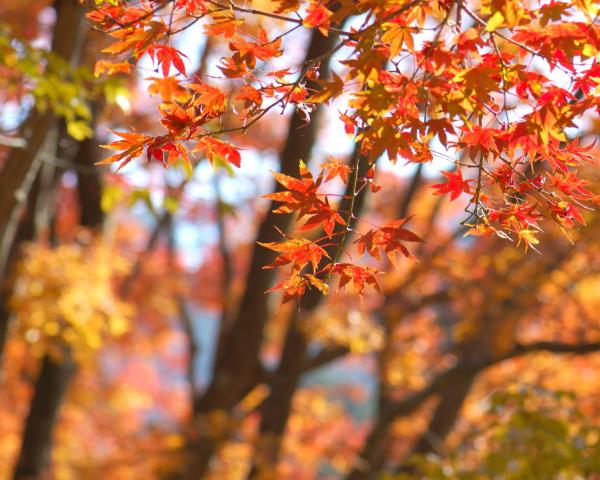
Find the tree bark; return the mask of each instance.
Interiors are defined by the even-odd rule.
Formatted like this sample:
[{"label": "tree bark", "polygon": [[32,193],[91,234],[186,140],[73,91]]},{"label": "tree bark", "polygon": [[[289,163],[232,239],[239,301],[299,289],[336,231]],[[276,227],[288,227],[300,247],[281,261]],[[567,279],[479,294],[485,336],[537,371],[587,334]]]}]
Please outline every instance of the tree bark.
[{"label": "tree bark", "polygon": [[[39,191],[41,183],[38,176],[34,182],[27,199],[27,207],[24,215],[18,226],[17,232],[9,253],[9,260],[6,271],[10,271],[17,257],[20,246],[25,242],[33,240],[35,235],[35,205],[37,204]],[[9,323],[11,319],[12,313],[8,305],[8,300],[10,293],[7,285],[3,284],[0,287],[0,372],[2,369],[2,361],[5,343],[7,339]],[[0,275],[0,278],[7,280],[4,275]]]},{"label": "tree bark", "polygon": [[35,392],[27,418],[22,440],[22,444],[13,479],[18,480],[34,480],[41,479],[50,457],[52,433],[56,422],[60,406],[75,369],[75,365],[66,351],[65,357],[59,361],[48,356],[44,357],[38,379],[35,385]]},{"label": "tree bark", "polygon": [[434,452],[440,454],[444,453],[444,443],[448,434],[452,431],[466,398],[469,393],[477,375],[477,372],[467,371],[456,375],[450,382],[447,382],[443,389],[439,393],[441,399],[436,408],[426,431],[417,442],[412,450],[412,454],[424,455]]},{"label": "tree bark", "polygon": [[81,226],[93,229],[98,229],[103,225],[104,219],[104,213],[101,207],[102,190],[101,169],[93,166],[98,157],[97,148],[97,142],[95,138],[90,138],[81,142],[75,160],[75,164],[86,169],[78,172],[78,181],[77,186],[80,211],[80,222]]},{"label": "tree bark", "polygon": [[[399,401],[387,402],[378,414],[373,427],[360,453],[353,469],[345,479],[350,480],[366,480],[379,474],[383,464],[388,431],[391,425],[396,419],[410,415],[423,405],[426,400],[439,393],[451,389],[453,385],[458,386],[445,404],[442,397],[430,422],[428,430],[436,431],[445,436],[449,433],[456,419],[452,420],[452,413],[458,414],[464,400],[476,376],[487,368],[505,360],[539,352],[548,352],[558,354],[564,354],[583,355],[600,351],[600,343],[596,342],[575,344],[545,341],[528,344],[516,344],[510,351],[496,357],[461,363],[439,374],[423,389]],[[428,447],[419,440],[415,447],[425,452]]]},{"label": "tree bark", "polygon": [[259,438],[255,454],[255,462],[249,478],[276,478],[276,471],[282,444],[283,437],[291,411],[293,397],[303,372],[303,360],[306,354],[306,339],[303,332],[298,327],[298,323],[294,317],[289,326],[285,341],[280,364],[270,386],[271,392],[261,407],[261,420]]}]

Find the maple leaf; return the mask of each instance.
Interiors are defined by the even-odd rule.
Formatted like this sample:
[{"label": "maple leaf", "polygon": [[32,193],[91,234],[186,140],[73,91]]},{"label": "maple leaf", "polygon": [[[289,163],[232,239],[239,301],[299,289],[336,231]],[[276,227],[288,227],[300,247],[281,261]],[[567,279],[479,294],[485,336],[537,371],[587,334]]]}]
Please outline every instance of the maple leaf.
[{"label": "maple leaf", "polygon": [[354,135],[354,134],[356,130],[356,124],[355,119],[354,119],[348,115],[340,112],[340,118],[344,124],[344,130],[346,134],[350,135]]},{"label": "maple leaf", "polygon": [[189,165],[189,158],[186,150],[184,146],[171,140],[169,136],[164,136],[162,137],[156,137],[153,142],[147,146],[147,157],[149,161],[153,158],[161,162],[165,168],[171,165],[180,158]]},{"label": "maple leaf", "polygon": [[390,45],[390,58],[395,58],[402,52],[404,45],[408,51],[414,51],[413,32],[402,23],[394,22],[388,22],[382,26],[385,31],[381,38],[382,42],[386,43]]},{"label": "maple leaf", "polygon": [[432,119],[428,120],[426,124],[429,128],[429,132],[434,135],[437,135],[439,139],[443,144],[447,144],[447,134],[456,134],[455,130],[451,122],[447,119]]},{"label": "maple leaf", "polygon": [[134,59],[138,58],[148,49],[151,44],[156,42],[163,38],[168,33],[168,26],[162,21],[151,20],[147,22],[142,22],[147,29],[141,28],[136,28],[134,24],[126,28],[116,30],[111,32],[111,36],[121,39],[100,51],[104,53],[120,54],[132,49]]},{"label": "maple leaf", "polygon": [[382,227],[371,229],[367,233],[360,236],[355,242],[359,254],[366,252],[375,259],[380,260],[379,249],[383,249],[392,263],[396,266],[396,252],[400,251],[405,257],[410,258],[411,254],[401,242],[423,242],[422,239],[412,232],[402,227],[411,219],[407,218],[386,223]]},{"label": "maple leaf", "polygon": [[539,253],[539,252],[535,247],[540,243],[536,236],[539,232],[535,230],[528,228],[523,229],[517,232],[518,239],[517,246],[524,242],[525,249],[531,248]]},{"label": "maple leaf", "polygon": [[486,222],[482,222],[475,225],[469,224],[464,224],[471,228],[463,236],[488,236],[498,232],[497,230]]},{"label": "maple leaf", "polygon": [[130,5],[126,6],[120,5],[115,6],[108,6],[95,10],[90,11],[85,15],[92,21],[98,23],[108,29],[112,28],[116,25],[133,25],[137,22],[142,22],[151,12],[151,7],[146,5],[141,6]]},{"label": "maple leaf", "polygon": [[320,167],[327,171],[327,174],[325,178],[325,182],[329,181],[333,179],[338,175],[344,183],[348,183],[348,176],[352,170],[350,166],[342,164],[340,160],[334,157],[330,156],[326,162],[320,164]]},{"label": "maple leaf", "polygon": [[585,221],[582,216],[578,209],[572,204],[564,201],[563,201],[558,202],[550,204],[552,214],[557,221],[562,225],[568,228],[573,228],[576,221],[582,225],[585,225]]},{"label": "maple leaf", "polygon": [[293,271],[291,276],[282,282],[269,289],[265,294],[279,290],[283,290],[283,294],[282,303],[284,304],[290,301],[303,296],[307,287],[313,287],[320,291],[323,295],[327,295],[329,292],[329,286],[323,281],[314,275],[310,274],[300,274]]},{"label": "maple leaf", "polygon": [[300,161],[300,166],[301,180],[287,175],[279,173],[273,173],[274,177],[279,184],[288,191],[280,191],[270,194],[264,195],[263,198],[269,199],[285,204],[273,211],[276,213],[290,213],[299,210],[299,218],[319,207],[323,202],[317,197],[317,191],[321,181],[321,176],[315,181],[304,162]]},{"label": "maple leaf", "polygon": [[312,95],[308,97],[306,101],[310,103],[324,103],[340,95],[343,91],[345,84],[344,80],[340,77],[334,72],[332,72],[333,81],[329,81],[317,80],[316,83],[322,88],[319,92]]},{"label": "maple leaf", "polygon": [[262,95],[257,89],[250,85],[244,85],[235,95],[235,100],[242,101],[245,109],[253,111],[261,107],[262,101]]},{"label": "maple leaf", "polygon": [[342,225],[346,225],[346,222],[336,210],[332,209],[327,202],[320,202],[319,204],[312,207],[308,213],[312,215],[300,229],[300,231],[306,231],[321,226],[327,235],[331,238],[336,223]]},{"label": "maple leaf", "polygon": [[215,18],[215,22],[204,26],[205,31],[207,35],[217,37],[222,36],[226,38],[231,38],[237,33],[238,27],[244,24],[244,20],[237,20],[232,17],[219,17]]},{"label": "maple leaf", "polygon": [[267,74],[268,77],[274,77],[279,80],[282,80],[283,78],[284,77],[292,74],[291,70],[288,68],[283,68],[285,69],[280,69],[272,71],[268,73]]},{"label": "maple leaf", "polygon": [[116,63],[104,60],[100,60],[96,62],[94,69],[94,76],[98,78],[101,74],[105,73],[109,75],[113,75],[117,73],[131,73],[131,64],[128,62],[118,62]]},{"label": "maple leaf", "polygon": [[345,225],[345,221],[337,211],[331,207],[326,196],[324,201],[318,198],[317,192],[322,180],[323,174],[319,175],[316,181],[302,160],[300,166],[301,180],[281,173],[273,173],[277,182],[287,190],[265,195],[264,197],[285,204],[275,209],[273,213],[291,213],[297,210],[299,219],[305,215],[311,215],[301,228],[301,232],[322,226],[327,235],[331,237],[336,224]]},{"label": "maple leaf", "polygon": [[496,68],[482,64],[469,69],[463,70],[456,74],[452,81],[459,83],[468,92],[475,92],[479,98],[487,98],[489,93],[499,89],[499,82],[502,81],[497,68]]},{"label": "maple leaf", "polygon": [[192,152],[203,151],[208,159],[213,165],[217,160],[221,161],[225,161],[237,167],[241,167],[241,156],[239,150],[234,147],[229,143],[223,141],[209,136],[204,136],[198,140],[198,142]]},{"label": "maple leaf", "polygon": [[359,266],[347,263],[336,263],[331,268],[332,273],[339,275],[339,279],[338,290],[345,288],[351,281],[361,300],[364,295],[366,286],[369,286],[379,291],[379,286],[375,277],[376,274],[380,273],[377,269],[367,266]]},{"label": "maple leaf", "polygon": [[374,182],[375,170],[374,168],[370,168],[367,172],[364,179],[369,185],[370,189],[372,193],[376,193],[382,189],[381,185],[378,184]]},{"label": "maple leaf", "polygon": [[563,16],[568,14],[567,12],[572,6],[568,3],[559,2],[554,0],[548,4],[541,6],[539,10],[540,20],[540,24],[545,27],[551,20],[556,21],[560,20]]},{"label": "maple leaf", "polygon": [[534,227],[538,229],[537,221],[541,216],[537,211],[537,206],[526,203],[520,204],[513,204],[503,209],[498,210],[494,209],[489,209],[487,217],[490,222],[498,221],[504,226],[510,227],[516,230],[527,229],[525,228]]},{"label": "maple leaf", "polygon": [[201,107],[203,114],[205,117],[222,113],[226,110],[227,100],[226,96],[220,89],[204,83],[189,84],[189,88],[198,94],[194,101],[195,106]]},{"label": "maple leaf", "polygon": [[256,67],[256,59],[266,61],[281,55],[281,37],[273,41],[269,41],[265,30],[261,28],[259,31],[259,38],[260,42],[250,42],[237,35],[229,44],[229,48],[235,52],[233,56],[225,58],[221,60],[223,65],[219,67],[224,74],[230,78],[235,78],[243,76]]},{"label": "maple leaf", "polygon": [[299,8],[300,0],[274,0],[274,3],[278,4],[277,9],[276,7],[275,13],[283,13],[295,11]]},{"label": "maple leaf", "polygon": [[464,53],[469,52],[477,52],[479,48],[484,46],[484,40],[477,29],[473,28],[469,28],[460,34],[454,42],[457,46],[459,50]]},{"label": "maple leaf", "polygon": [[275,57],[279,57],[283,53],[281,49],[282,41],[279,37],[273,40],[269,40],[267,32],[264,28],[260,27],[259,30],[258,39],[260,43],[255,44],[252,53],[258,58],[263,61],[269,60]]},{"label": "maple leaf", "polygon": [[218,67],[224,75],[228,78],[240,78],[249,73],[249,68],[254,68],[256,64],[250,63],[250,65],[244,60],[240,58],[238,54],[237,54],[232,57],[225,57],[221,59],[222,65],[218,65]]},{"label": "maple leaf", "polygon": [[318,27],[319,31],[324,35],[327,36],[330,28],[330,20],[333,14],[333,12],[324,6],[322,2],[318,1],[312,1],[307,8],[307,14],[303,21],[303,25],[309,28],[314,28]]},{"label": "maple leaf", "polygon": [[143,154],[145,147],[152,142],[152,137],[136,132],[122,132],[112,131],[116,135],[122,138],[107,145],[99,145],[103,148],[114,150],[123,150],[122,152],[111,156],[97,163],[99,165],[109,164],[121,161],[117,171],[121,169],[132,160],[139,157]]},{"label": "maple leaf", "polygon": [[199,16],[205,14],[209,11],[208,2],[205,0],[175,0],[175,7],[179,9],[185,9],[186,14],[192,16]]},{"label": "maple leaf", "polygon": [[148,92],[152,95],[159,95],[163,103],[169,104],[176,100],[183,103],[190,96],[188,90],[186,90],[175,76],[169,76],[167,77],[150,77],[146,79],[151,82],[148,88]]},{"label": "maple leaf", "polygon": [[466,129],[461,137],[460,146],[469,148],[471,157],[475,157],[480,152],[487,153],[491,152],[498,153],[497,139],[502,137],[497,129],[489,128],[482,128],[474,124],[470,129]]},{"label": "maple leaf", "polygon": [[162,115],[161,123],[169,130],[170,134],[176,135],[181,133],[192,124],[193,124],[195,117],[193,108],[183,108],[177,104],[164,104],[159,107]]},{"label": "maple leaf", "polygon": [[311,264],[315,272],[322,258],[330,258],[327,252],[320,246],[316,243],[306,239],[288,239],[282,242],[271,242],[267,243],[257,242],[261,246],[280,253],[273,263],[262,268],[273,268],[285,265],[292,263],[292,271],[301,271],[306,265]]},{"label": "maple leaf", "polygon": [[436,189],[435,195],[440,195],[446,193],[450,193],[450,200],[452,201],[459,197],[463,193],[472,193],[472,190],[469,184],[475,180],[464,180],[460,169],[458,169],[454,172],[445,171],[441,172],[446,179],[445,183],[435,184],[430,187]]},{"label": "maple leaf", "polygon": [[374,161],[381,156],[384,152],[387,153],[389,159],[393,164],[397,161],[399,152],[407,151],[409,147],[409,143],[412,139],[409,133],[399,132],[390,119],[377,113],[377,118],[373,123],[372,127],[362,132],[357,135],[357,141],[362,141],[362,150],[368,152],[369,160]]},{"label": "maple leaf", "polygon": [[282,282],[267,290],[265,293],[273,292],[279,290],[283,290],[282,304],[284,304],[296,298],[301,298],[304,294],[308,285],[309,280],[303,276],[296,273],[293,273],[289,278]]},{"label": "maple leaf", "polygon": [[591,182],[578,178],[573,172],[551,174],[547,172],[546,175],[552,183],[552,185],[571,197],[576,200],[582,201],[590,199],[591,200],[596,200],[597,196],[590,190],[586,188]]},{"label": "maple leaf", "polygon": [[[295,104],[297,112],[306,117],[320,105],[349,90],[353,92],[340,116],[346,133],[353,135],[360,155],[373,165],[385,154],[392,163],[400,158],[414,164],[432,160],[432,140],[438,141],[444,149],[455,149],[487,163],[490,179],[477,185],[477,200],[486,218],[486,230],[500,235],[538,228],[536,224],[542,213],[569,228],[583,222],[581,209],[600,201],[593,188],[575,175],[595,157],[569,142],[567,132],[598,109],[595,94],[600,83],[598,39],[588,1],[569,2],[554,0],[544,3],[487,1],[471,12],[450,0],[333,2],[326,0],[278,0],[265,12],[235,5],[218,5],[207,0],[173,0],[181,27],[166,23],[155,2],[143,2],[139,7],[115,0],[98,0],[96,10],[88,16],[114,39],[106,52],[116,54],[129,52],[134,61],[147,52],[162,73],[165,81],[153,80],[150,90],[161,98],[159,121],[168,129],[168,135],[115,142],[117,154],[106,160],[125,163],[146,151],[148,158],[167,165],[185,154],[182,143],[196,140],[196,151],[204,151],[208,160],[240,164],[239,150],[202,129],[205,123],[217,118],[226,132],[245,131],[273,107]],[[274,211],[305,217],[299,231],[322,227],[330,238],[345,220],[330,204],[327,194],[319,193],[320,184],[338,177],[347,184],[352,169],[331,158],[316,179],[302,163],[298,179],[276,173],[277,191],[265,197],[280,203]],[[185,56],[170,44],[171,37],[203,16],[210,17],[207,34],[226,37],[231,54],[221,59],[218,67],[228,80],[223,90],[200,83],[190,85],[176,80],[185,70]],[[291,31],[302,25],[327,35],[333,22],[347,30],[333,48],[306,63],[292,66],[270,60],[282,55],[282,39],[288,32],[272,33],[260,25],[243,32],[236,14],[278,16],[272,12],[290,12]],[[382,252],[408,255],[401,225],[387,224],[358,237],[358,249],[378,259]],[[461,171],[443,172],[445,182],[432,185],[435,195],[448,193],[452,202],[462,193],[473,194],[476,180],[464,179]],[[428,20],[447,18],[453,8],[463,8],[464,15],[457,14],[458,24],[468,16],[474,23],[463,23],[453,30],[435,26],[432,38],[417,41]],[[322,79],[323,65],[344,45],[344,76],[333,72],[327,80]],[[531,56],[568,76],[571,82],[562,82],[532,66]],[[381,189],[373,181],[376,170],[372,168],[359,180],[358,188]],[[117,72],[129,66],[100,61],[98,71]],[[342,24],[347,18],[367,15],[368,21],[361,27]],[[409,75],[398,62],[412,63],[417,73]],[[529,175],[527,168],[543,162],[538,171]],[[515,109],[512,96],[527,106]],[[542,202],[548,209],[540,209],[532,202]],[[175,75],[167,78],[172,66]],[[270,106],[262,108],[267,98]]]},{"label": "maple leaf", "polygon": [[288,96],[290,103],[297,104],[304,102],[308,96],[308,92],[303,85],[297,85],[290,88],[284,87],[280,90]]},{"label": "maple leaf", "polygon": [[314,275],[310,274],[306,274],[305,277],[309,280],[310,284],[316,288],[322,293],[326,296],[329,292],[329,286],[323,281]]},{"label": "maple leaf", "polygon": [[168,76],[172,64],[177,71],[187,76],[183,59],[184,58],[188,58],[187,56],[175,48],[164,45],[152,45],[146,49],[152,60],[157,62],[161,67],[162,73],[164,77]]}]

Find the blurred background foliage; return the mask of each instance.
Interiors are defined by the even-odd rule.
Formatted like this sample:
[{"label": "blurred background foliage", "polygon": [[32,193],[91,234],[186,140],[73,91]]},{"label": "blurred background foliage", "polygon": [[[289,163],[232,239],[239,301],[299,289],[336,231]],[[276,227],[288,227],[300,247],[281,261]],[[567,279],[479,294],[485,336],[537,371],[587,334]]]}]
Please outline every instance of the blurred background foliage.
[{"label": "blurred background foliage", "polygon": [[[352,292],[336,292],[306,308],[282,304],[279,296],[255,296],[258,308],[243,307],[243,300],[262,273],[252,262],[255,243],[268,218],[269,203],[260,196],[273,190],[271,170],[278,170],[284,155],[303,156],[313,170],[331,155],[348,160],[354,146],[337,121],[337,104],[314,113],[310,124],[298,130],[298,113],[291,109],[267,116],[243,136],[231,134],[231,140],[242,146],[243,166],[235,175],[202,159],[190,169],[181,162],[167,170],[140,162],[119,172],[94,165],[104,156],[98,146],[114,139],[109,129],[153,130],[157,103],[178,96],[168,79],[159,80],[150,61],[141,61],[134,76],[95,76],[93,63],[108,39],[89,28],[82,16],[87,6],[72,0],[25,0],[0,4],[0,160],[3,166],[27,160],[36,165],[28,194],[18,200],[16,231],[3,271],[0,323],[2,366],[0,389],[0,479],[281,478],[577,479],[600,478],[600,238],[597,212],[585,212],[587,226],[566,236],[557,225],[548,225],[537,254],[498,238],[464,236],[462,204],[431,195],[439,168],[392,165],[383,158],[376,181],[384,188],[366,201],[360,216],[374,224],[412,215],[411,228],[428,241],[412,250],[419,261],[404,261],[380,279],[381,291],[361,300]],[[202,37],[199,23],[178,40],[199,75],[217,76],[217,61],[227,49],[227,39]],[[230,355],[219,346],[232,335],[260,345],[258,357]],[[287,63],[297,64],[318,33],[290,35]],[[282,29],[274,19],[247,16],[245,29]],[[599,132],[596,118],[577,134],[591,143]],[[0,170],[0,189],[11,188],[11,171]],[[221,381],[234,385],[220,396],[211,393]],[[584,178],[597,179],[597,166],[589,166]],[[255,0],[254,8],[265,8],[269,2]]]}]

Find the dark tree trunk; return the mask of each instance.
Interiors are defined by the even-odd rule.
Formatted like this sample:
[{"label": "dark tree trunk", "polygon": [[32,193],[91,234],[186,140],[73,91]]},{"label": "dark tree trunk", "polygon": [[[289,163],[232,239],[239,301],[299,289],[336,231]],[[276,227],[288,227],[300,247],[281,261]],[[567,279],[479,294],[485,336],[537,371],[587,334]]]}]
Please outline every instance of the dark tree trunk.
[{"label": "dark tree trunk", "polygon": [[26,421],[26,424],[22,439],[22,445],[14,475],[14,480],[36,480],[41,478],[43,472],[48,465],[51,448],[51,437],[57,418],[60,406],[75,369],[75,365],[66,351],[65,356],[62,360],[56,360],[48,356],[44,357],[38,379],[35,385],[35,392]]},{"label": "dark tree trunk", "polygon": [[412,453],[422,455],[434,452],[439,454],[443,454],[445,448],[444,443],[448,435],[452,430],[456,422],[466,398],[469,393],[477,375],[476,372],[466,371],[460,375],[456,375],[440,392],[441,399],[436,407],[427,429],[414,446]]},{"label": "dark tree trunk", "polygon": [[297,319],[293,318],[290,323],[289,330],[285,341],[280,365],[270,386],[271,392],[261,407],[261,416],[260,435],[255,456],[255,464],[249,478],[266,478],[266,474],[275,478],[275,470],[277,466],[282,444],[283,437],[291,411],[293,397],[298,385],[302,373],[303,361],[306,354],[306,340],[304,334],[299,330]]}]

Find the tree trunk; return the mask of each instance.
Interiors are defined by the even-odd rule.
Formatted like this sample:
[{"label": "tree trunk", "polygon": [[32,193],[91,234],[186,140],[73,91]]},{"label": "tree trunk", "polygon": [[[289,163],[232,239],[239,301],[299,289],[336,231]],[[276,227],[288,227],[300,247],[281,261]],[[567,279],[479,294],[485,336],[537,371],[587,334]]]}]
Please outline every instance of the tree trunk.
[{"label": "tree trunk", "polygon": [[22,444],[13,480],[34,480],[41,479],[50,457],[52,432],[58,415],[59,408],[63,400],[66,391],[74,372],[75,366],[69,354],[65,351],[65,358],[58,361],[48,356],[44,357],[38,379],[35,385],[35,392],[27,418],[22,440]]},{"label": "tree trunk", "polygon": [[436,408],[426,431],[417,442],[412,450],[412,454],[424,455],[431,453],[443,454],[445,448],[444,443],[448,434],[452,431],[466,398],[469,393],[477,375],[475,371],[466,371],[461,374],[456,376],[449,381],[439,393],[441,398]]},{"label": "tree trunk", "polygon": [[282,444],[283,437],[291,411],[293,396],[298,386],[299,381],[302,374],[303,360],[306,354],[306,340],[304,334],[298,329],[298,318],[294,315],[290,323],[284,346],[280,365],[270,386],[271,392],[261,407],[261,413],[260,436],[255,455],[255,464],[249,478],[276,478],[276,471]]}]

